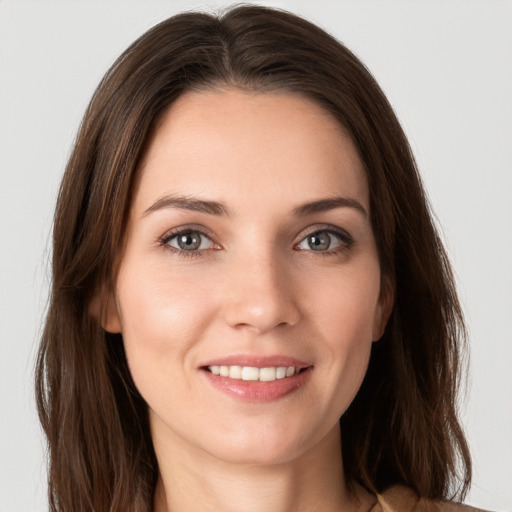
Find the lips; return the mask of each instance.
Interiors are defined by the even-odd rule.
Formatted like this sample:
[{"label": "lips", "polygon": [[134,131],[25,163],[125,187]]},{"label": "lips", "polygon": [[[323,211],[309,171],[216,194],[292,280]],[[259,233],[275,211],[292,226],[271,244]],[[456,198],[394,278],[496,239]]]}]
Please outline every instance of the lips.
[{"label": "lips", "polygon": [[264,402],[277,400],[286,396],[302,387],[307,381],[314,365],[309,363],[285,356],[230,356],[225,358],[209,361],[200,367],[208,382],[220,391],[239,399],[258,402]]}]

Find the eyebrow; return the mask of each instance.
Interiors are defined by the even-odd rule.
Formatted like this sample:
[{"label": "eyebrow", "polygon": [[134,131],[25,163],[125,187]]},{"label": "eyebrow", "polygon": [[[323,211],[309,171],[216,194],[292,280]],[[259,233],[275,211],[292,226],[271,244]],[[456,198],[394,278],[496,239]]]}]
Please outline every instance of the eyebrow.
[{"label": "eyebrow", "polygon": [[145,216],[152,212],[163,209],[172,208],[194,211],[219,216],[228,215],[228,209],[222,204],[215,201],[204,200],[188,196],[165,196],[157,200],[157,201],[144,211],[143,216]]},{"label": "eyebrow", "polygon": [[[165,196],[159,199],[143,212],[143,217],[157,210],[172,208],[199,212],[219,216],[229,216],[228,208],[220,202],[200,199],[192,196]],[[363,206],[355,199],[342,197],[337,196],[306,203],[295,208],[292,212],[295,216],[302,217],[343,207],[353,208],[361,213],[366,217],[368,216],[367,212]]]},{"label": "eyebrow", "polygon": [[360,212],[367,218],[368,214],[364,207],[355,199],[336,196],[337,197],[328,198],[303,204],[304,205],[299,206],[293,210],[294,215],[302,217],[317,213],[323,212],[342,207],[347,207],[352,208]]}]

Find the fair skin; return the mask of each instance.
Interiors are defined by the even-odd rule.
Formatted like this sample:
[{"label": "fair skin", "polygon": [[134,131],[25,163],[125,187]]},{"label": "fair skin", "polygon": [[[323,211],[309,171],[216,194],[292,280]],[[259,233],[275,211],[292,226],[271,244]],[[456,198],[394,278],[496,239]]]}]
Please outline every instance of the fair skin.
[{"label": "fair skin", "polygon": [[352,141],[340,125],[315,103],[298,95],[279,93],[251,93],[233,89],[186,93],[177,100],[161,120],[143,160],[129,218],[127,239],[117,278],[115,292],[102,323],[109,332],[122,332],[130,371],[140,393],[148,404],[152,436],[159,466],[159,477],[155,498],[155,511],[303,511],[368,510],[375,499],[360,487],[348,488],[344,480],[338,420],[355,396],[365,374],[372,344],[382,334],[392,303],[391,293],[383,288],[377,250],[370,222],[369,195],[365,173]]}]

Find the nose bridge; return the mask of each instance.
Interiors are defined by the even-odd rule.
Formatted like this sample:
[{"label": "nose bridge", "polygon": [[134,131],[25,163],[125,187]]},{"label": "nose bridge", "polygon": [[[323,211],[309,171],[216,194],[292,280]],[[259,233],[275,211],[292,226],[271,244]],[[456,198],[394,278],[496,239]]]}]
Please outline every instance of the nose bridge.
[{"label": "nose bridge", "polygon": [[271,247],[265,250],[254,250],[241,255],[231,264],[230,277],[226,284],[225,318],[227,323],[234,327],[243,326],[254,329],[261,333],[269,330],[279,325],[293,325],[298,322],[299,312],[295,299],[293,289],[293,284],[286,260],[278,255]]}]

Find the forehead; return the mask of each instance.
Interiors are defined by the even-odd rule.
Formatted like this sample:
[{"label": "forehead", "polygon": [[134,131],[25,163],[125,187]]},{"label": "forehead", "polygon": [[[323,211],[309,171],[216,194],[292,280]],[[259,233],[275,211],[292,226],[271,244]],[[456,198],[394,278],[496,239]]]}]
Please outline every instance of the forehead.
[{"label": "forehead", "polygon": [[149,144],[141,166],[134,207],[138,211],[160,195],[171,194],[208,196],[213,199],[257,207],[276,199],[279,204],[307,201],[340,194],[354,196],[368,208],[368,189],[364,169],[351,138],[339,122],[315,102],[298,94],[284,93],[253,93],[231,88],[204,92],[189,92],[181,96],[162,117]]}]

